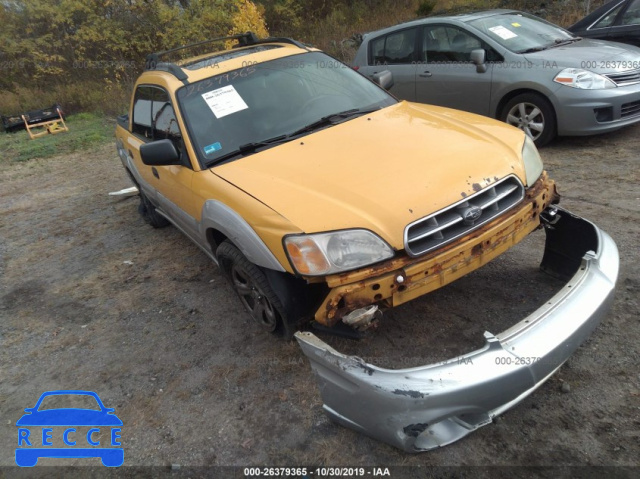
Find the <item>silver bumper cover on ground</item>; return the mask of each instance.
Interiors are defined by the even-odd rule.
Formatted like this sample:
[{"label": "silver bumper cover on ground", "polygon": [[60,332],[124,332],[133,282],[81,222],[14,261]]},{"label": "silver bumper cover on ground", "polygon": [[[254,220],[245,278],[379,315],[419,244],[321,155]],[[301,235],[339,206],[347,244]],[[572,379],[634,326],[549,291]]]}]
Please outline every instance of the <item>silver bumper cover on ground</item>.
[{"label": "silver bumper cover on ground", "polygon": [[409,452],[420,452],[449,444],[465,436],[525,398],[553,374],[588,337],[606,313],[612,301],[619,264],[617,247],[610,237],[591,223],[559,208],[553,207],[545,213],[547,239],[541,268],[552,275],[569,279],[564,287],[534,313],[507,330],[496,335],[485,332],[485,346],[481,349],[444,362],[414,368],[393,370],[379,368],[356,357],[341,354],[309,332],[299,332],[295,334],[316,375],[325,410],[332,419],[344,425]]}]

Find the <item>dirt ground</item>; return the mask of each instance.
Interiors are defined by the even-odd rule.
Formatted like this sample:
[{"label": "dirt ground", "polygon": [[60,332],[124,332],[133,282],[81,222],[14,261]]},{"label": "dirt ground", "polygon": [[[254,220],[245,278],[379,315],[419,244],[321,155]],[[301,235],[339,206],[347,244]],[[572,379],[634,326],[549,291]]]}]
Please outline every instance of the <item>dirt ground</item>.
[{"label": "dirt ground", "polygon": [[[33,407],[41,392],[62,389],[93,390],[123,420],[122,437],[126,466],[159,466],[167,470],[197,466],[422,466],[422,477],[433,466],[640,466],[640,311],[640,125],[600,137],[559,139],[541,151],[546,167],[559,184],[563,206],[597,223],[614,237],[622,256],[615,306],[585,345],[540,389],[494,422],[453,445],[413,456],[332,423],[323,413],[315,379],[297,344],[273,338],[253,325],[220,272],[197,247],[173,227],[154,231],[137,213],[138,198],[112,198],[107,193],[130,185],[112,144],[70,155],[12,164],[0,171],[0,466],[13,466],[18,420],[26,407]],[[337,348],[383,366],[410,366],[450,357],[482,345],[482,331],[499,332],[522,318],[551,296],[559,285],[538,271],[544,233],[540,231],[503,257],[458,282],[386,314],[376,335],[358,342],[322,336]],[[39,465],[63,464],[63,459],[41,459]],[[95,459],[66,462],[79,465],[100,463]]]}]

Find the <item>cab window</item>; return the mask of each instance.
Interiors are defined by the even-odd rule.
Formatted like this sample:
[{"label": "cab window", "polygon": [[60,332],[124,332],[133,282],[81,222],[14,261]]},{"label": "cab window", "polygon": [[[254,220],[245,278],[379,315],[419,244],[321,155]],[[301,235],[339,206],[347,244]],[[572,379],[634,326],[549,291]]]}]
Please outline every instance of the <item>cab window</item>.
[{"label": "cab window", "polygon": [[152,114],[152,107],[153,87],[141,86],[137,88],[134,98],[133,115],[133,133],[135,133],[146,138],[152,138],[151,122]]},{"label": "cab window", "polygon": [[165,90],[156,87],[146,86],[138,87],[134,96],[133,117],[133,133],[150,140],[167,139],[177,141],[181,136],[174,110],[168,94]]},{"label": "cab window", "polygon": [[165,91],[158,90],[154,97],[152,108],[152,119],[153,139],[170,139],[176,142],[180,137],[180,132],[174,110],[168,95]]}]

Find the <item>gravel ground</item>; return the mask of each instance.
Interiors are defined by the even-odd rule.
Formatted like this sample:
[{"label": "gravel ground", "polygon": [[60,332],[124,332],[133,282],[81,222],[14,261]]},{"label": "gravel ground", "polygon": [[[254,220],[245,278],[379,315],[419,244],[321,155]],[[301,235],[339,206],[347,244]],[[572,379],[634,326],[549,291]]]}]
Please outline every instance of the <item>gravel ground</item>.
[{"label": "gravel ground", "polygon": [[[616,466],[606,474],[624,475],[639,471],[618,466],[639,466],[640,444],[639,294],[640,286],[640,125],[600,137],[559,139],[541,151],[547,168],[558,183],[564,207],[597,223],[613,236],[621,252],[621,268],[614,307],[586,344],[540,389],[494,422],[455,444],[431,452],[409,455],[332,423],[325,417],[311,368],[295,342],[279,341],[254,327],[217,267],[173,227],[154,231],[137,215],[137,198],[109,198],[107,192],[130,186],[112,144],[76,154],[12,164],[0,171],[0,466],[13,466],[17,432],[15,424],[25,407],[32,407],[42,392],[59,389],[96,390],[107,407],[113,407],[123,422],[122,435],[126,466],[158,466],[154,471],[188,470],[190,466],[530,466]],[[498,332],[537,308],[559,285],[538,271],[543,235],[541,231],[491,264],[445,288],[387,313],[375,336],[357,342],[331,337],[325,339],[338,348],[384,366],[417,364],[458,354],[482,344],[482,331]],[[70,465],[99,465],[98,459],[66,460]],[[59,459],[41,459],[38,467],[66,463]],[[10,476],[26,471],[2,467],[0,474]],[[394,478],[415,469],[391,470]]]}]

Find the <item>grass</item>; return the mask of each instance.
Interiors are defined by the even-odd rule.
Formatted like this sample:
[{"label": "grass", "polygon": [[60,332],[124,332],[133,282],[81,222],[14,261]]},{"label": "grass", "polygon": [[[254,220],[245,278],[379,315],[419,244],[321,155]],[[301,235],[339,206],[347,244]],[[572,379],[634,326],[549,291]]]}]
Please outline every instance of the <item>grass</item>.
[{"label": "grass", "polygon": [[114,140],[115,121],[100,114],[86,113],[79,113],[68,117],[66,121],[69,131],[37,138],[32,140],[24,129],[14,133],[0,133],[0,151],[5,152],[0,159],[0,163],[24,162],[36,158],[45,158],[87,149]]}]

